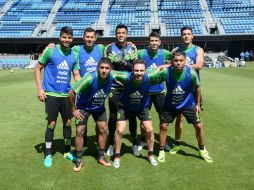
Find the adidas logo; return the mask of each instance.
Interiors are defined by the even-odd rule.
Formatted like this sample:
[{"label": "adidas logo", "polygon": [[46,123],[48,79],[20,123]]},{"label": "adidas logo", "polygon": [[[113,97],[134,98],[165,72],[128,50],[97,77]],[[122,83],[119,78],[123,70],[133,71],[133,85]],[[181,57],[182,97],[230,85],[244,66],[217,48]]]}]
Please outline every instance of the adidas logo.
[{"label": "adidas logo", "polygon": [[106,95],[103,89],[101,89],[101,90],[94,94],[93,98],[106,98]]},{"label": "adidas logo", "polygon": [[152,64],[148,67],[148,69],[157,68],[157,65],[154,63]]},{"label": "adidas logo", "polygon": [[87,66],[92,66],[96,65],[97,67],[98,63],[92,58],[94,57],[90,57],[85,63],[84,65]]},{"label": "adidas logo", "polygon": [[69,67],[65,59],[64,61],[60,63],[57,67],[58,69],[65,70],[69,70]]},{"label": "adidas logo", "polygon": [[182,90],[181,86],[177,86],[172,92],[172,94],[179,95],[179,94],[183,94],[186,92]]},{"label": "adidas logo", "polygon": [[193,60],[191,60],[187,55],[186,59],[186,63],[190,65],[194,64]]},{"label": "adidas logo", "polygon": [[143,98],[143,95],[139,93],[141,92],[137,91],[133,93],[128,96],[134,99],[138,99]]}]

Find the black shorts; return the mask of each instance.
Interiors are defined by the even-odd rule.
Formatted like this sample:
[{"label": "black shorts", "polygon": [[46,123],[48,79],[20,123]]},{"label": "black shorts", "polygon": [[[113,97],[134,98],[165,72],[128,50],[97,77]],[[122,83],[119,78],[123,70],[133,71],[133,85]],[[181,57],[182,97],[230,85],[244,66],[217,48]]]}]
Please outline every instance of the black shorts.
[{"label": "black shorts", "polygon": [[75,122],[76,126],[83,125],[87,125],[88,119],[91,114],[95,122],[99,121],[103,121],[105,122],[107,121],[107,117],[105,109],[103,111],[94,113],[90,113],[87,111],[80,109],[80,112],[84,118],[82,121],[81,121],[77,119],[75,119]]},{"label": "black shorts", "polygon": [[114,113],[116,114],[119,108],[119,103],[120,97],[123,91],[122,89],[111,89],[111,91],[109,95],[108,100],[109,109],[110,113]]},{"label": "black shorts", "polygon": [[151,101],[150,110],[152,106],[152,102],[155,108],[157,113],[161,114],[163,112],[164,104],[165,97],[165,93],[163,92],[164,93],[152,94],[150,95]]},{"label": "black shorts", "polygon": [[46,120],[51,121],[56,121],[58,116],[58,113],[60,113],[63,120],[71,119],[72,117],[72,111],[70,102],[68,97],[56,97],[48,95],[47,96],[45,103],[45,106]]},{"label": "black shorts", "polygon": [[147,121],[151,120],[151,116],[148,108],[144,108],[143,110],[135,112],[135,111],[128,110],[127,108],[120,106],[120,107],[117,114],[117,121],[124,121],[130,118],[131,117],[136,117],[136,116],[138,117],[140,121]]},{"label": "black shorts", "polygon": [[172,110],[165,108],[162,114],[162,123],[172,123],[176,117],[180,114],[184,115],[185,119],[186,117],[187,122],[192,124],[196,124],[201,122],[199,114],[196,112],[196,108],[195,107],[193,108],[185,108],[181,110]]}]

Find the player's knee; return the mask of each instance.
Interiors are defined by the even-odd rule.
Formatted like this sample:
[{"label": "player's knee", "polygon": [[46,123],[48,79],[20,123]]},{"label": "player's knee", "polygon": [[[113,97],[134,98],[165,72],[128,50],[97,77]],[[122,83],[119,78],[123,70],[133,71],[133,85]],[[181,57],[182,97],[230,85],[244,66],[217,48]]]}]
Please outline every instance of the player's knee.
[{"label": "player's knee", "polygon": [[47,127],[51,129],[54,129],[56,125],[56,121],[48,121],[48,126]]},{"label": "player's knee", "polygon": [[202,123],[198,123],[194,125],[195,129],[199,130],[203,130],[203,126]]},{"label": "player's knee", "polygon": [[160,130],[167,131],[167,129],[169,125],[168,123],[162,123],[160,126]]},{"label": "player's knee", "polygon": [[116,130],[116,134],[120,136],[123,136],[124,132],[124,130],[117,128]]},{"label": "player's knee", "polygon": [[72,122],[71,119],[67,119],[66,124],[66,126],[71,126]]},{"label": "player's knee", "polygon": [[76,136],[79,138],[82,138],[84,135],[85,131],[85,127],[83,126],[77,126],[76,132]]}]

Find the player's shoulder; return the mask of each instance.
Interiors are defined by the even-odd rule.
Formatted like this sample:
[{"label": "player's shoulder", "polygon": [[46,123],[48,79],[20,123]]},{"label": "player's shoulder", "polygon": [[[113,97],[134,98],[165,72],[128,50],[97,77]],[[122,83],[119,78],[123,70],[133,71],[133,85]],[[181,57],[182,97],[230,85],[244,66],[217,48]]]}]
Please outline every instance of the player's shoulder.
[{"label": "player's shoulder", "polygon": [[127,45],[133,47],[137,48],[135,47],[137,46],[133,43],[129,41],[127,41]]}]

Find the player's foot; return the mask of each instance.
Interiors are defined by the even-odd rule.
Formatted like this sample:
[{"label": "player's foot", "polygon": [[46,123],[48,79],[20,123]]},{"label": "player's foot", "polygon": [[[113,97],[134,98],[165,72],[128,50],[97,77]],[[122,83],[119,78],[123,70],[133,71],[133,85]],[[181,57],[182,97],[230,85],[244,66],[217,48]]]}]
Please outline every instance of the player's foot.
[{"label": "player's foot", "polygon": [[46,157],[45,155],[44,162],[44,166],[47,167],[51,167],[52,165],[52,155],[47,155]]},{"label": "player's foot", "polygon": [[108,148],[107,153],[106,151],[107,156],[111,156],[110,157],[114,155],[114,146],[112,145],[111,144]]},{"label": "player's foot", "polygon": [[119,168],[120,166],[120,158],[115,158],[113,164],[114,169],[115,168]]},{"label": "player's foot", "polygon": [[133,153],[133,155],[136,156],[140,156],[140,152],[138,147],[139,146],[135,145],[132,147]]},{"label": "player's foot", "polygon": [[208,151],[204,148],[204,150],[199,150],[199,155],[207,162],[212,163],[213,161],[213,160],[209,155]]},{"label": "player's foot", "polygon": [[169,154],[175,154],[180,150],[180,146],[179,145],[175,145],[175,143],[172,148],[169,152],[171,153]]},{"label": "player's foot", "polygon": [[168,152],[172,149],[171,148],[167,143],[164,147],[164,149],[167,153]]},{"label": "player's foot", "polygon": [[164,150],[160,150],[159,153],[158,161],[161,162],[165,162],[165,151]]},{"label": "player's foot", "polygon": [[68,153],[64,153],[64,158],[65,158],[71,161],[76,161],[76,156],[71,152],[66,152]]},{"label": "player's foot", "polygon": [[102,156],[102,158],[101,156],[98,160],[98,162],[106,167],[110,167],[111,165],[112,164],[105,160],[105,157]]},{"label": "player's foot", "polygon": [[158,164],[158,163],[153,155],[151,156],[149,156],[148,159],[152,166],[157,166]]},{"label": "player's foot", "polygon": [[73,169],[74,172],[80,172],[83,165],[83,164],[82,160],[76,160],[76,163]]},{"label": "player's foot", "polygon": [[147,143],[143,142],[140,142],[139,146],[138,144],[138,150],[141,151],[143,149],[145,149],[143,148],[147,146]]}]

